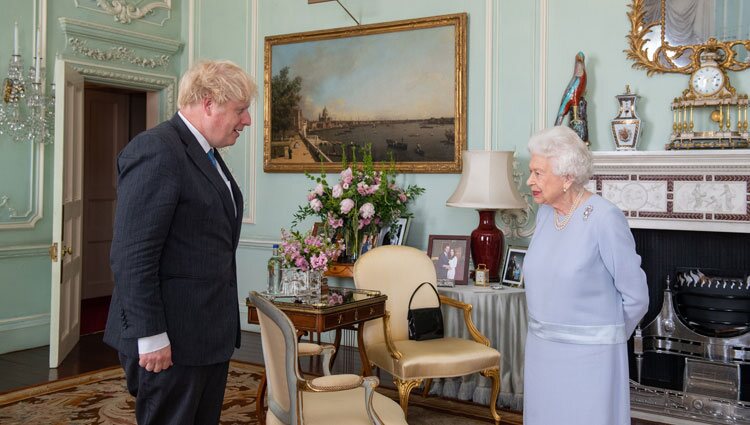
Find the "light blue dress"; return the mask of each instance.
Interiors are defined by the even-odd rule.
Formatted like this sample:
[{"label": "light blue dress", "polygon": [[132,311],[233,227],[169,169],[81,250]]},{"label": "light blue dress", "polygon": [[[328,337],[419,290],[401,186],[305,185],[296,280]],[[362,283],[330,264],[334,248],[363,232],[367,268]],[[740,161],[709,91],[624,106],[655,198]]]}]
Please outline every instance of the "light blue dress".
[{"label": "light blue dress", "polygon": [[536,227],[523,266],[529,317],[529,327],[525,350],[524,379],[524,423],[528,425],[630,425],[627,341],[648,307],[648,287],[626,218],[617,207],[597,195],[592,195],[577,208],[566,228],[559,230],[555,229],[553,209],[545,204],[539,207]]}]

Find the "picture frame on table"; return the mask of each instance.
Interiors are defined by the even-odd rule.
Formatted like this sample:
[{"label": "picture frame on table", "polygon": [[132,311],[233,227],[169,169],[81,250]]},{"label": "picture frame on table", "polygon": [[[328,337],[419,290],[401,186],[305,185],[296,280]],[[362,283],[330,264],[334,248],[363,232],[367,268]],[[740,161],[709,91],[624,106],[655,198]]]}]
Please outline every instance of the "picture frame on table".
[{"label": "picture frame on table", "polygon": [[436,270],[438,286],[444,286],[440,284],[448,282],[460,285],[468,285],[469,269],[470,245],[470,236],[454,235],[430,235],[428,241],[428,255],[432,260]]},{"label": "picture frame on table", "polygon": [[[263,167],[265,172],[295,172],[340,171],[343,154],[349,160],[369,143],[376,170],[393,169],[397,172],[422,173],[461,173],[462,153],[466,148],[467,13],[453,14],[314,31],[268,36],[264,39],[264,104]],[[428,74],[431,78],[417,78]]]},{"label": "picture frame on table", "polygon": [[523,264],[527,251],[526,247],[509,246],[506,253],[501,282],[510,286],[519,287],[523,287]]},{"label": "picture frame on table", "polygon": [[409,227],[411,222],[411,218],[405,217],[401,217],[391,226],[382,228],[378,237],[378,246],[385,245],[404,245],[409,231]]}]

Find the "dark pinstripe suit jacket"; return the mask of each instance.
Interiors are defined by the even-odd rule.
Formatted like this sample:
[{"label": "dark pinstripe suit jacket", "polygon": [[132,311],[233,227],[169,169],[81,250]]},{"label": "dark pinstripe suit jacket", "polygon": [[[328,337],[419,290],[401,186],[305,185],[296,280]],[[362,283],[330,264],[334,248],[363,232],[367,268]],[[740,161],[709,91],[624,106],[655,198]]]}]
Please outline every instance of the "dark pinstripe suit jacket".
[{"label": "dark pinstripe suit jacket", "polygon": [[110,260],[115,280],[115,285],[104,337],[104,341],[122,353],[134,357],[138,355],[137,338],[167,332],[171,345],[173,363],[185,365],[204,365],[227,361],[240,341],[240,334],[235,254],[239,239],[243,204],[241,192],[222,159],[217,155],[218,163],[230,181],[234,199],[234,205],[226,184],[195,138],[177,114],[172,119],[136,136],[118,155],[118,171],[117,206]]}]

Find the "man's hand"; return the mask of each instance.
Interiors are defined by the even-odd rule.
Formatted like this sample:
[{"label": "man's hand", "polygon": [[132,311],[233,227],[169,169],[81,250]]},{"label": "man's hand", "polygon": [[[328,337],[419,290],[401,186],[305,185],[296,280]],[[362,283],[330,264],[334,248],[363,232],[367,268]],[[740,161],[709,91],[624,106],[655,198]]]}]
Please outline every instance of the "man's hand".
[{"label": "man's hand", "polygon": [[139,365],[150,372],[158,373],[169,368],[173,364],[171,358],[171,345],[167,346],[154,352],[139,354]]}]

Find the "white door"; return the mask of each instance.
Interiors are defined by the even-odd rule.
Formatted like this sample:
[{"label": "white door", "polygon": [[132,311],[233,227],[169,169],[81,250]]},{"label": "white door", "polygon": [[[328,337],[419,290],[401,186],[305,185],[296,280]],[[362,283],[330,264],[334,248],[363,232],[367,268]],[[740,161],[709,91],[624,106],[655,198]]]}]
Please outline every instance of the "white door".
[{"label": "white door", "polygon": [[84,96],[83,77],[64,61],[57,59],[55,68],[56,94],[56,105],[53,180],[53,232],[50,252],[52,259],[50,336],[50,368],[57,368],[66,356],[79,340],[80,330],[82,224],[83,198],[83,104]]}]

